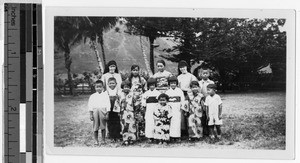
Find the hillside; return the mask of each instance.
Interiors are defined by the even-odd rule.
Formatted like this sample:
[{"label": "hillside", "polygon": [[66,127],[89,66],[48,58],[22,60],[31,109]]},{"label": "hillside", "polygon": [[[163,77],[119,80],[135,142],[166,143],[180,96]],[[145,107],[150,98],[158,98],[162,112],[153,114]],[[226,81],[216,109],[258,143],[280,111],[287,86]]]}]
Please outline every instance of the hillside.
[{"label": "hillside", "polygon": [[[104,42],[106,61],[112,60],[116,61],[121,72],[129,72],[132,64],[139,64],[143,72],[146,68],[145,61],[142,52],[141,43],[141,39],[149,61],[149,53],[150,47],[149,42],[147,38],[128,34],[124,32],[125,27],[118,25],[121,31],[117,32],[113,29],[112,29],[104,34]],[[71,69],[72,73],[82,74],[84,72],[92,72],[98,68],[96,57],[94,53],[89,47],[88,40],[85,44],[82,40],[82,42],[72,48],[71,51],[72,62]],[[159,45],[159,47],[155,48],[154,53],[155,58],[155,62],[159,59],[161,59],[160,55],[168,55],[161,50],[172,47],[174,43],[165,38],[159,38],[155,40],[155,44]],[[63,52],[59,52],[55,54],[55,62],[54,60],[55,68],[55,74],[66,74],[67,72],[64,63],[64,57]],[[177,63],[173,63],[169,61],[166,61],[166,70],[176,74],[177,72]],[[99,44],[98,50],[102,58],[102,52]]]}]

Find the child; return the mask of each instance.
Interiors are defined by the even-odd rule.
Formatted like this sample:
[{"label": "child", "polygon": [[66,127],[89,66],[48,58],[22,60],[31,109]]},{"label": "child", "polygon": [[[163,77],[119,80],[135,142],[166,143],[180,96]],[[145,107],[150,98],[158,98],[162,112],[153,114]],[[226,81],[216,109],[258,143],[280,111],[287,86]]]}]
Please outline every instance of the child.
[{"label": "child", "polygon": [[180,141],[181,133],[181,106],[182,106],[185,99],[183,91],[177,87],[178,85],[178,81],[176,77],[175,76],[171,76],[168,80],[170,88],[170,89],[166,91],[166,93],[169,97],[169,103],[172,108],[172,117],[170,127],[170,133],[171,141]]},{"label": "child", "polygon": [[108,95],[109,95],[111,107],[110,106],[110,110],[108,113],[108,126],[109,136],[112,140],[112,142],[118,141],[116,140],[120,138],[121,138],[120,131],[121,133],[121,127],[119,113],[120,115],[120,91],[117,87],[117,82],[115,78],[113,77],[109,78],[108,81],[107,86],[108,84],[107,91]]},{"label": "child", "polygon": [[216,85],[214,84],[211,84],[207,85],[207,90],[208,96],[207,96],[204,104],[206,108],[206,113],[208,122],[209,132],[210,137],[213,141],[215,139],[214,132],[214,127],[216,127],[217,133],[217,138],[220,139],[221,139],[221,130],[220,126],[223,124],[221,114],[222,116],[222,102],[220,96],[216,94]]},{"label": "child", "polygon": [[165,70],[165,61],[163,60],[158,60],[156,66],[157,64],[157,68],[158,72],[153,75],[152,77],[156,79],[157,83],[157,89],[163,93],[168,89],[168,79],[172,74],[168,71]]},{"label": "child", "polygon": [[188,122],[189,130],[188,129],[189,136],[189,140],[194,140],[199,139],[203,137],[203,130],[201,121],[203,113],[202,107],[201,104],[201,100],[203,96],[200,92],[200,89],[198,81],[192,81],[190,85],[191,88],[191,92],[189,92],[189,97],[190,101],[189,105],[190,105]]},{"label": "child", "polygon": [[159,91],[155,89],[156,85],[156,80],[153,78],[149,78],[147,82],[147,83],[149,90],[144,93],[142,97],[142,105],[145,109],[145,135],[148,139],[149,143],[152,143],[154,138],[154,121],[153,112],[155,108],[157,105],[157,98],[160,94],[160,92]]},{"label": "child", "polygon": [[163,93],[158,96],[158,103],[155,108],[153,113],[154,117],[155,124],[154,129],[154,138],[158,140],[159,142],[159,144],[164,144],[164,145],[168,143],[170,139],[170,123],[172,116],[172,112],[171,114],[172,109],[170,105],[168,104],[167,103],[169,99],[169,95]]},{"label": "child", "polygon": [[90,114],[90,120],[93,121],[93,129],[94,133],[95,145],[99,145],[98,134],[98,130],[100,129],[103,142],[104,144],[105,142],[106,131],[105,133],[106,125],[106,121],[105,119],[107,112],[110,108],[110,101],[107,92],[104,92],[104,86],[102,81],[101,80],[97,80],[95,83],[95,88],[96,92],[90,96],[88,103],[88,106]]},{"label": "child", "polygon": [[144,93],[147,89],[147,84],[145,79],[139,75],[139,73],[140,67],[137,65],[132,65],[131,68],[131,73],[128,79],[127,80],[131,83],[132,87],[136,87],[140,85],[141,85],[141,86],[143,90]]},{"label": "child", "polygon": [[104,87],[106,91],[108,88],[108,79],[112,77],[114,77],[115,78],[117,82],[117,86],[115,86],[119,89],[121,89],[121,85],[122,81],[121,75],[118,73],[118,69],[117,64],[114,60],[110,60],[112,61],[109,61],[105,68],[104,73],[101,79],[104,83]]},{"label": "child", "polygon": [[189,109],[187,108],[189,107],[188,102],[189,104],[188,100],[189,100],[187,92],[190,91],[190,83],[195,80],[197,80],[197,78],[189,72],[188,67],[189,67],[187,63],[187,62],[182,60],[182,61],[179,62],[178,67],[178,72],[179,76],[177,77],[179,85],[179,87],[184,93],[185,97],[185,101],[182,107],[182,113],[181,124],[182,136],[188,136],[188,128],[187,124],[188,112]]},{"label": "child", "polygon": [[136,122],[134,117],[133,100],[133,93],[131,90],[131,83],[127,80],[126,80],[122,82],[121,86],[122,90],[121,103],[121,112],[122,118],[121,122],[122,126],[122,130],[123,144],[126,145],[133,144],[136,139],[137,130],[136,127]]}]

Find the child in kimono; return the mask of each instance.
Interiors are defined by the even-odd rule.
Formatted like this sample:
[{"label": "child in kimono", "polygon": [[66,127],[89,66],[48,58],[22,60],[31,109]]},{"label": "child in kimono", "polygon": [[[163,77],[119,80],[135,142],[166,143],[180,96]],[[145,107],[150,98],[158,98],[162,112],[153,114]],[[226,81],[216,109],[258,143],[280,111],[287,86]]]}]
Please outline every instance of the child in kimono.
[{"label": "child in kimono", "polygon": [[156,66],[157,66],[157,70],[158,70],[152,77],[156,79],[157,83],[157,90],[158,90],[162,93],[164,93],[168,88],[168,79],[172,74],[168,71],[165,70],[165,68],[166,64],[164,60],[158,60]]},{"label": "child in kimono", "polygon": [[107,92],[104,92],[104,85],[102,81],[101,80],[97,80],[95,83],[95,88],[96,92],[89,97],[88,103],[88,107],[90,115],[90,120],[93,121],[93,128],[95,143],[95,145],[99,145],[98,134],[99,129],[101,130],[101,134],[103,143],[105,143],[106,130],[106,119],[105,119],[107,112],[110,108],[110,101]]},{"label": "child in kimono", "polygon": [[170,105],[168,104],[169,96],[166,94],[163,93],[158,96],[158,103],[154,109],[153,116],[154,114],[154,137],[157,141],[158,139],[159,144],[164,144],[164,145],[168,143],[170,139],[170,124],[172,116],[172,109]]},{"label": "child in kimono", "polygon": [[201,120],[203,114],[203,110],[201,104],[201,100],[203,96],[200,92],[200,89],[198,81],[192,81],[190,85],[191,89],[191,92],[189,92],[189,97],[190,101],[189,106],[190,104],[189,110],[188,127],[189,127],[188,131],[189,135],[189,140],[192,141],[199,139],[201,139],[203,136],[203,129],[202,125]]},{"label": "child in kimono", "polygon": [[[121,132],[120,115],[119,117],[120,111],[120,96],[121,94],[120,89],[117,88],[117,82],[115,78],[113,77],[112,77],[108,79],[108,85],[107,90],[106,90],[109,96],[111,105],[110,110],[108,113],[108,126],[109,136],[112,140],[112,142],[116,142],[117,140],[121,138]],[[100,99],[99,99],[100,101],[102,100]]]},{"label": "child in kimono", "polygon": [[133,93],[131,90],[131,85],[130,81],[126,80],[122,82],[121,86],[122,90],[121,101],[121,123],[122,129],[123,145],[127,145],[132,144],[136,141],[136,136],[137,132],[136,125],[136,121],[134,117],[133,100]]},{"label": "child in kimono", "polygon": [[170,127],[170,133],[171,141],[175,141],[180,142],[181,134],[181,106],[182,106],[185,99],[183,91],[179,88],[177,87],[178,85],[178,81],[176,77],[174,76],[173,76],[168,79],[170,89],[166,91],[166,93],[169,97],[169,103],[172,108],[172,117]]},{"label": "child in kimono", "polygon": [[145,92],[142,97],[142,105],[145,109],[145,135],[148,140],[149,143],[152,143],[154,139],[154,121],[153,112],[155,108],[157,105],[157,98],[160,94],[160,92],[154,88],[156,88],[156,80],[153,78],[149,78],[147,82],[148,87],[148,91]]},{"label": "child in kimono", "polygon": [[142,88],[142,90],[144,93],[147,89],[147,83],[145,79],[139,74],[140,68],[138,65],[132,65],[131,68],[131,73],[127,80],[131,83],[131,87],[133,88],[139,86],[139,84]]}]

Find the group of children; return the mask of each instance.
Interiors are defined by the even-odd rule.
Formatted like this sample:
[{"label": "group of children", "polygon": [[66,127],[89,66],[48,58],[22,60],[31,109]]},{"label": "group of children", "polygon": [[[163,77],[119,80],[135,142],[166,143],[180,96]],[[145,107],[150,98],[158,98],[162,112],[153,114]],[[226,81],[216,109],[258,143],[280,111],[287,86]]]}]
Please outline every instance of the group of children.
[{"label": "group of children", "polygon": [[[165,70],[165,63],[162,59],[156,63],[158,72],[148,79],[147,81],[139,75],[139,66],[134,64],[131,68],[131,74],[128,79],[122,81],[118,72],[116,61],[110,61],[107,65],[104,74],[101,79],[95,82],[95,88],[96,92],[90,96],[88,103],[91,121],[93,121],[93,126],[95,145],[99,145],[98,132],[101,129],[102,142],[105,143],[106,136],[113,141],[121,140],[124,145],[128,145],[147,137],[149,143],[153,143],[166,144],[170,142],[179,142],[183,139],[187,138],[191,141],[199,140],[206,135],[214,140],[216,134],[218,139],[221,139],[222,111],[222,102],[220,96],[216,94],[216,86],[213,81],[209,80],[209,69],[204,69],[198,73],[201,78],[200,82],[193,74],[188,72],[188,64],[184,61],[180,61],[178,65],[179,74],[177,77]],[[213,133],[216,126],[217,134]]]}]

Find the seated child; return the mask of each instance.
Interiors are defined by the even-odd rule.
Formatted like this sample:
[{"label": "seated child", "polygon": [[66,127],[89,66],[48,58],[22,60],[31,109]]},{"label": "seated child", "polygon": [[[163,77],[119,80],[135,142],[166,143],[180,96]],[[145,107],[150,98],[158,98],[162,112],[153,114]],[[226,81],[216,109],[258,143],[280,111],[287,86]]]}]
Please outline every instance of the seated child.
[{"label": "seated child", "polygon": [[90,120],[93,121],[93,128],[95,143],[95,145],[99,145],[98,135],[98,131],[100,128],[101,132],[102,138],[103,143],[105,143],[106,129],[106,122],[105,118],[108,110],[109,110],[111,105],[110,102],[107,92],[104,92],[104,85],[102,81],[101,80],[97,80],[95,83],[95,88],[96,92],[90,96],[89,100],[88,101],[88,107],[90,114]]},{"label": "seated child", "polygon": [[158,103],[156,107],[153,112],[155,125],[154,128],[154,139],[158,140],[159,142],[159,144],[164,144],[164,145],[168,143],[170,139],[170,123],[172,116],[172,109],[170,105],[168,104],[167,103],[169,99],[169,95],[163,93],[158,96]]},{"label": "seated child", "polygon": [[210,138],[213,140],[215,139],[214,128],[215,127],[216,127],[217,133],[217,138],[220,139],[221,137],[221,125],[223,124],[222,119],[222,102],[220,96],[216,94],[216,85],[214,84],[210,84],[207,86],[207,90],[208,96],[207,96],[204,104],[206,108],[207,120],[208,120],[209,134]]},{"label": "seated child", "polygon": [[203,130],[201,120],[203,113],[202,107],[201,104],[201,100],[203,96],[200,92],[200,89],[198,81],[192,81],[190,85],[191,89],[191,92],[189,92],[189,100],[190,98],[189,106],[190,104],[188,123],[189,128],[188,130],[189,136],[189,140],[195,140],[203,137]]},{"label": "seated child", "polygon": [[148,139],[150,144],[152,141],[153,143],[154,133],[154,121],[153,112],[155,108],[157,105],[157,98],[160,94],[160,92],[154,88],[156,88],[156,80],[153,78],[149,78],[147,82],[148,88],[149,90],[144,93],[142,97],[142,105],[145,109],[145,135]]}]

